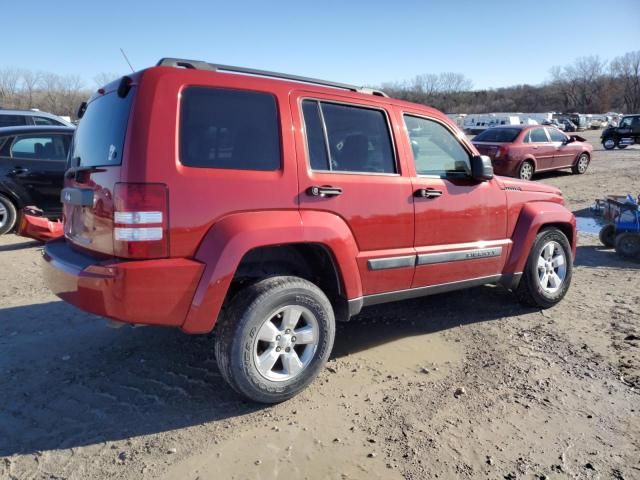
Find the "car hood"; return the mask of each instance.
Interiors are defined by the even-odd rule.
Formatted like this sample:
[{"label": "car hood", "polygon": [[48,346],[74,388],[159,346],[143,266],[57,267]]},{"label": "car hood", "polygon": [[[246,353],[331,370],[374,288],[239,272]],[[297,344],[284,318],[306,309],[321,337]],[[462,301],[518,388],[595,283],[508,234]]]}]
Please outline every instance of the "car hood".
[{"label": "car hood", "polygon": [[535,181],[529,181],[506,177],[496,177],[504,190],[509,191],[527,192],[545,194],[557,197],[562,198],[562,193],[559,188]]}]

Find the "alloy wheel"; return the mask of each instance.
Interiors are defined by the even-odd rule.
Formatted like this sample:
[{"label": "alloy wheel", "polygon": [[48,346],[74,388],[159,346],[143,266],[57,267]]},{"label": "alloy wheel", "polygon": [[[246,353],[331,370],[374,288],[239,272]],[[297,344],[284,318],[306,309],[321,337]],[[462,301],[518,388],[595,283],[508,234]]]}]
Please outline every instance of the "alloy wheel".
[{"label": "alloy wheel", "polygon": [[561,245],[555,241],[550,241],[544,245],[537,262],[537,269],[539,285],[546,292],[552,294],[559,290],[566,277],[567,271],[565,253]]},{"label": "alloy wheel", "polygon": [[306,308],[298,305],[290,305],[280,309],[268,317],[259,329],[257,333],[253,348],[253,357],[257,369],[264,378],[273,381],[287,381],[299,375],[312,361],[320,339],[318,321],[313,313]]},{"label": "alloy wheel", "polygon": [[8,217],[8,212],[5,206],[0,201],[0,228],[4,227],[7,221]]},{"label": "alloy wheel", "polygon": [[589,162],[589,159],[587,155],[583,154],[579,157],[578,164],[578,169],[579,173],[583,173],[587,170]]}]

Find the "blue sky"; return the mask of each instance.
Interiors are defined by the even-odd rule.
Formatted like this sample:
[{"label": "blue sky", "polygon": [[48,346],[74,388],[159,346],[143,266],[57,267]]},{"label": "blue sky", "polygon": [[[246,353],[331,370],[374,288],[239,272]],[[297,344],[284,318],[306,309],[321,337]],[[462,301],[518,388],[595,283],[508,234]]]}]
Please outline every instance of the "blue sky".
[{"label": "blue sky", "polygon": [[378,85],[387,81],[408,79],[418,74],[451,71],[462,73],[472,80],[475,88],[498,87],[521,83],[538,84],[548,79],[550,66],[570,63],[578,56],[597,55],[606,59],[640,48],[640,0],[426,1],[276,1],[174,1],[159,0],[144,2],[113,0],[104,2],[71,0],[57,1],[31,0],[27,2],[3,2],[3,43],[0,55],[0,67],[15,67],[79,75],[93,88],[93,77],[100,72],[126,73],[128,68],[119,51],[123,46],[136,70],[149,66],[164,56],[176,56],[286,72],[357,84]]}]

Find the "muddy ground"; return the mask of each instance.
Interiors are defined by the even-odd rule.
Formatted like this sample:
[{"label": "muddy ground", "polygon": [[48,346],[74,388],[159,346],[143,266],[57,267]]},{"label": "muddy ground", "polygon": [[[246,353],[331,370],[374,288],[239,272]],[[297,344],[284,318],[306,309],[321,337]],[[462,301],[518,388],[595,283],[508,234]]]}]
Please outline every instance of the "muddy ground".
[{"label": "muddy ground", "polygon": [[[26,479],[179,479],[364,478],[369,479],[534,478],[640,479],[640,263],[622,260],[612,251],[601,248],[595,236],[581,233],[572,288],[563,302],[548,311],[522,308],[505,289],[485,287],[369,309],[348,324],[339,325],[332,360],[313,386],[294,399],[272,408],[248,403],[232,392],[218,374],[210,336],[188,336],[174,330],[156,328],[108,329],[103,321],[64,304],[46,290],[40,276],[40,246],[14,236],[0,237],[0,477]],[[586,132],[597,148],[588,173],[580,177],[558,172],[537,179],[563,188],[569,208],[586,217],[593,199],[605,193],[640,192],[640,146],[606,153],[597,145],[598,132]]]}]

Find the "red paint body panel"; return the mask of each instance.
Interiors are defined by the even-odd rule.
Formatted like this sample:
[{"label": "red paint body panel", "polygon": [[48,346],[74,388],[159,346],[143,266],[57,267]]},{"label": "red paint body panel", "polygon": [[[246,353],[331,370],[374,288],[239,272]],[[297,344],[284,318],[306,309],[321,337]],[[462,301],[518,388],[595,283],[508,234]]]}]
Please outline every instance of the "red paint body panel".
[{"label": "red paint body panel", "polygon": [[[334,261],[342,294],[348,301],[371,295],[474,278],[521,272],[538,229],[547,224],[560,224],[569,234],[575,252],[575,218],[563,205],[559,190],[540,184],[497,177],[489,181],[457,180],[416,175],[403,112],[434,119],[448,127],[472,156],[479,152],[446,116],[431,108],[378,96],[260,77],[156,66],[132,76],[136,91],[126,134],[122,165],[93,173],[80,185],[68,180],[67,185],[93,189],[95,201],[87,215],[65,208],[67,240],[46,248],[45,260],[48,284],[60,297],[84,310],[126,322],[177,326],[189,333],[204,333],[213,329],[237,268],[245,255],[257,247],[311,243],[324,247]],[[186,167],[179,160],[180,94],[190,85],[269,92],[277,103],[281,143],[281,168],[276,171],[232,170]],[[309,166],[300,100],[305,97],[381,109],[388,116],[398,174],[358,174],[312,171]],[[168,191],[169,258],[129,261],[113,257],[113,189],[117,182],[166,184]],[[466,258],[452,262],[375,269],[376,260],[483,248],[502,247],[500,256]],[[311,197],[306,192],[309,186],[340,186],[343,195],[335,197]],[[436,199],[415,198],[412,192],[428,186],[444,192]]]}]

